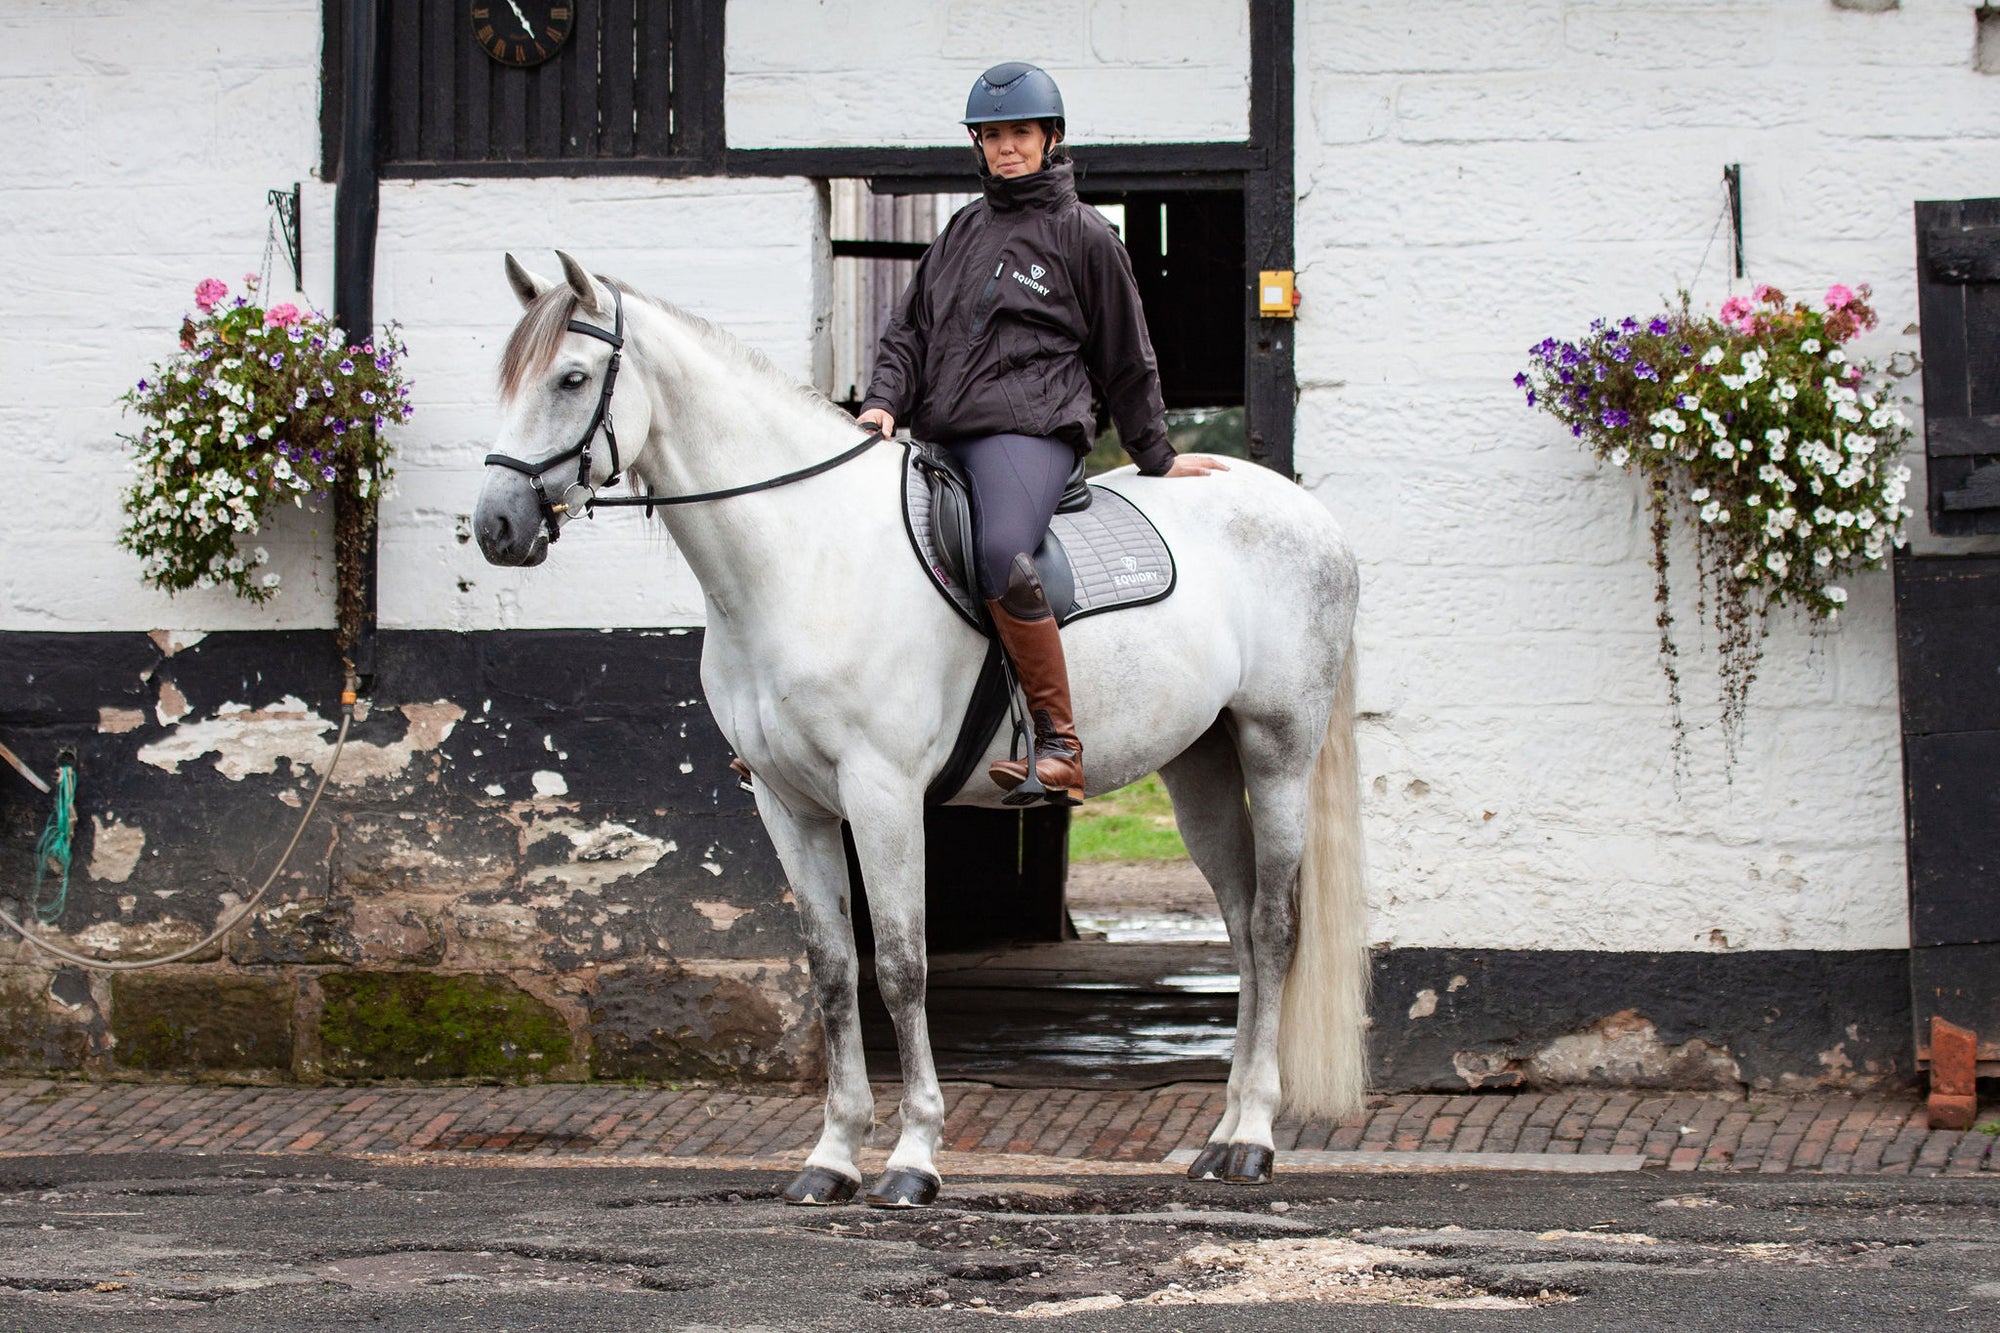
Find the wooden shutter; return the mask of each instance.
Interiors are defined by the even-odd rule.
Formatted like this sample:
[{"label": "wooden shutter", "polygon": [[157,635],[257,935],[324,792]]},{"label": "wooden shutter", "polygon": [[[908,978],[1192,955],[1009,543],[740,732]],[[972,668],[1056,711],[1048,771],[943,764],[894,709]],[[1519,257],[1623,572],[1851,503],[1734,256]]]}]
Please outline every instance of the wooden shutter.
[{"label": "wooden shutter", "polygon": [[1954,535],[2000,532],[2000,199],[1916,203],[1916,232],[1930,523],[1935,534]]},{"label": "wooden shutter", "polygon": [[[575,0],[575,25],[561,52],[542,64],[524,69],[496,64],[473,42],[466,0],[394,0],[383,12],[382,174],[386,176],[591,174],[636,172],[674,174],[719,157],[722,144],[722,0]],[[344,0],[324,0],[323,175],[331,181],[338,170]]]}]

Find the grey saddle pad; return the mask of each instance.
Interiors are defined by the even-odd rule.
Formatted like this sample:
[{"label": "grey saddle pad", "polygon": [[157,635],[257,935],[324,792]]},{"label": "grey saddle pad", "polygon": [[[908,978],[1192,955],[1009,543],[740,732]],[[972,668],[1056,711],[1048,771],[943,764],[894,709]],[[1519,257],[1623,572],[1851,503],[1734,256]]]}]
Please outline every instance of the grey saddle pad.
[{"label": "grey saddle pad", "polygon": [[[1038,562],[1060,625],[1088,615],[1159,601],[1171,593],[1177,577],[1172,553],[1148,517],[1122,495],[1104,487],[1092,486],[1089,508],[1055,515]],[[933,530],[931,480],[916,466],[914,449],[904,459],[904,511],[909,537],[933,584],[968,623],[990,633],[970,576],[950,566]],[[1063,583],[1060,567],[1067,566],[1070,597],[1056,605]]]}]

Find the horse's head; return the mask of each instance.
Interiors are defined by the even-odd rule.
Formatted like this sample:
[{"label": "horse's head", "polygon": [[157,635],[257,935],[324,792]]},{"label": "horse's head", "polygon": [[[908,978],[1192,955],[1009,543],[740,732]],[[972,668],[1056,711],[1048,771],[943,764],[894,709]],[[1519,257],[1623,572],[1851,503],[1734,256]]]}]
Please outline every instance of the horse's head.
[{"label": "horse's head", "polygon": [[501,424],[474,516],[474,530],[484,557],[495,565],[532,566],[546,558],[548,544],[600,488],[632,462],[645,444],[651,422],[647,395],[636,387],[614,396],[625,333],[623,295],[559,251],[565,281],[558,284],[530,273],[509,254],[506,259],[507,278],[525,309],[504,350],[500,371]]}]

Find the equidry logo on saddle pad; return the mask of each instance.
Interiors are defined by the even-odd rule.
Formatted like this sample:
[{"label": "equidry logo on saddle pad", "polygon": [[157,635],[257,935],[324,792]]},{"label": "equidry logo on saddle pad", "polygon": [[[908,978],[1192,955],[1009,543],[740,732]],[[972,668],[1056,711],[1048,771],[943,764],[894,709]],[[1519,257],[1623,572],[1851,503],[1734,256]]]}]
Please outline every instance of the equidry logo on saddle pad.
[{"label": "equidry logo on saddle pad", "polygon": [[1125,556],[1120,561],[1127,572],[1113,575],[1112,582],[1115,587],[1125,587],[1158,581],[1161,576],[1157,570],[1139,570],[1139,562],[1135,557]]},{"label": "equidry logo on saddle pad", "polygon": [[1011,275],[1016,281],[1043,296],[1049,296],[1051,289],[1037,280],[1048,271],[1041,266],[1030,264],[1031,277],[1016,270]]}]

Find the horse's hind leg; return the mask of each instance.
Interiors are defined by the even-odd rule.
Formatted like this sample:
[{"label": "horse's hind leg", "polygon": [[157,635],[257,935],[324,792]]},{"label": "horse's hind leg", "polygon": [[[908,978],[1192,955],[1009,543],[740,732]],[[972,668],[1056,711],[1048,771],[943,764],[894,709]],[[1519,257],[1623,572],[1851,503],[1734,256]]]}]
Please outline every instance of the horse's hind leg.
[{"label": "horse's hind leg", "polygon": [[798,902],[812,985],[827,1040],[828,1086],[822,1133],[801,1174],[782,1193],[791,1204],[837,1204],[854,1197],[861,1180],[854,1158],[872,1124],[873,1102],[863,1055],[857,994],[857,955],[848,909],[849,885],[839,820],[799,818],[772,794],[760,789],[757,794],[760,812]]},{"label": "horse's hind leg", "polygon": [[1257,1002],[1250,1012],[1248,1030],[1238,1028],[1236,1061],[1241,1073],[1229,1158],[1222,1178],[1235,1183],[1267,1182],[1273,1158],[1272,1127],[1282,1096],[1279,1056],[1279,1027],[1284,985],[1298,944],[1300,868],[1308,831],[1310,778],[1323,735],[1326,713],[1303,710],[1259,717],[1237,715],[1235,735],[1254,833],[1256,886],[1250,915],[1251,965]]},{"label": "horse's hind leg", "polygon": [[1256,885],[1254,845],[1241,764],[1226,722],[1220,718],[1200,739],[1160,770],[1173,802],[1177,823],[1191,858],[1214,890],[1228,932],[1240,980],[1237,1019],[1238,1038],[1232,1056],[1225,1111],[1187,1175],[1194,1180],[1223,1178],[1239,1120],[1242,1089],[1248,1068],[1246,1035],[1255,1031],[1260,992],[1254,953],[1252,914]]}]

